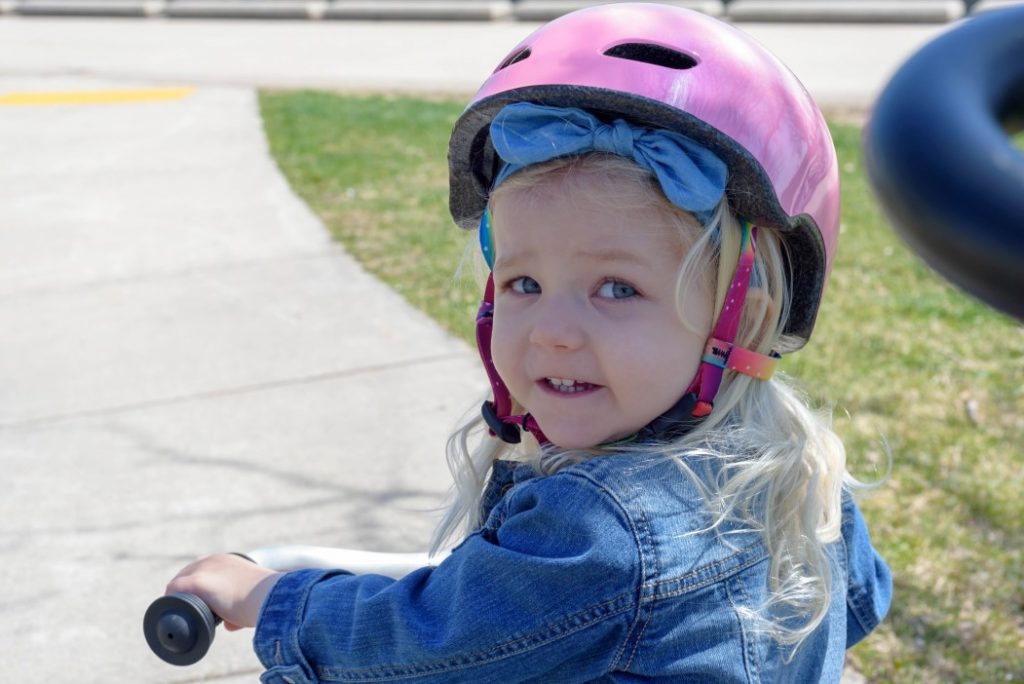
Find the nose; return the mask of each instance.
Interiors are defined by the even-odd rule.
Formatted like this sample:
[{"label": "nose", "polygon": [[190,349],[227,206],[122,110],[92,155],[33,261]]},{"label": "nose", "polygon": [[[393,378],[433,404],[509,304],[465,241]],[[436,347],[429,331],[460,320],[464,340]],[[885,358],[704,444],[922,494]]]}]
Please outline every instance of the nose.
[{"label": "nose", "polygon": [[556,297],[548,296],[541,299],[535,306],[535,315],[530,332],[529,338],[530,344],[557,351],[570,351],[578,349],[584,345],[586,334],[579,305],[566,296]]}]

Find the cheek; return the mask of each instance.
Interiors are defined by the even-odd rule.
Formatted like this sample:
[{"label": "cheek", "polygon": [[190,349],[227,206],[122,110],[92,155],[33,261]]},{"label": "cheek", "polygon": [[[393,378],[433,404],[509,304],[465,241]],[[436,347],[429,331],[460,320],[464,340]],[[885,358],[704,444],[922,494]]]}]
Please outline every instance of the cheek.
[{"label": "cheek", "polygon": [[493,362],[499,374],[505,382],[509,383],[518,367],[517,361],[520,356],[517,341],[513,333],[514,329],[508,316],[498,316],[496,310],[492,332],[491,353]]},{"label": "cheek", "polygon": [[640,388],[641,394],[665,392],[670,395],[677,392],[680,396],[694,377],[698,369],[706,339],[700,337],[674,321],[670,322],[663,319],[658,325],[650,326],[641,334],[619,331],[620,343],[608,351],[608,356],[616,362],[616,374],[621,379],[626,379],[631,386]]},{"label": "cheek", "polygon": [[688,335],[696,335],[690,328],[696,328],[705,339],[711,334],[713,311],[713,298],[706,286],[706,284],[692,291],[688,291],[680,303],[682,310],[682,319],[680,323]]},{"label": "cheek", "polygon": [[669,333],[674,339],[669,356],[674,367],[685,376],[685,380],[689,381],[696,373],[703,355],[709,333],[704,331],[695,332],[678,322]]}]

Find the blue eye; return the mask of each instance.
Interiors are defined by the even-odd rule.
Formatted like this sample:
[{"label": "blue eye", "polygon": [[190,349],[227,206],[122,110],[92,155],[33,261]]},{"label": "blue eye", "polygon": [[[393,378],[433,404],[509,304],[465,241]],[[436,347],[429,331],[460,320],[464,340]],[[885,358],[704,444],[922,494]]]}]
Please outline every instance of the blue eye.
[{"label": "blue eye", "polygon": [[520,294],[537,294],[541,292],[540,285],[533,279],[527,276],[523,276],[510,281],[508,287],[513,291]]},{"label": "blue eye", "polygon": [[598,291],[598,295],[604,298],[615,299],[624,299],[634,297],[638,294],[635,288],[628,284],[620,281],[607,281],[601,285]]}]

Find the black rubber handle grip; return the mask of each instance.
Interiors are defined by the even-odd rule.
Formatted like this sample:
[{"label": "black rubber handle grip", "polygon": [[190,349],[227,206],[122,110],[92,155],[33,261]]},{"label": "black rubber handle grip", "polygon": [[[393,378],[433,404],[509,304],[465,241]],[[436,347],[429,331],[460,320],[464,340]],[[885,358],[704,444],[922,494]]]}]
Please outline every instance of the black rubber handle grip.
[{"label": "black rubber handle grip", "polygon": [[1018,319],[1024,320],[1024,191],[1024,151],[1014,146],[1008,134],[1024,130],[1024,5],[985,12],[963,21],[925,45],[901,66],[880,96],[865,132],[865,162],[877,197],[897,232],[929,265],[963,289]]},{"label": "black rubber handle grip", "polygon": [[222,622],[201,599],[193,594],[175,593],[158,598],[148,608],[144,617],[143,627],[146,640],[151,650],[164,661],[174,665],[183,666],[194,664],[204,657],[213,641],[216,626]]}]

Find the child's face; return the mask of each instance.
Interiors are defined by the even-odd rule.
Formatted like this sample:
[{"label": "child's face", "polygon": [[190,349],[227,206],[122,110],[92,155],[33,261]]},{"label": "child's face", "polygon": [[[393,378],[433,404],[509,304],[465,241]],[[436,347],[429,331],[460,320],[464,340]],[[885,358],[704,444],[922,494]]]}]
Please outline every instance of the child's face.
[{"label": "child's face", "polygon": [[562,448],[586,448],[631,435],[678,402],[695,375],[711,325],[711,300],[705,288],[686,293],[683,305],[687,319],[702,331],[696,334],[686,327],[677,313],[675,280],[686,249],[679,232],[662,209],[608,208],[574,196],[557,177],[548,176],[539,189],[500,192],[493,205],[496,261],[493,272],[496,289],[492,352],[495,365],[514,398],[534,417],[549,440]]}]

